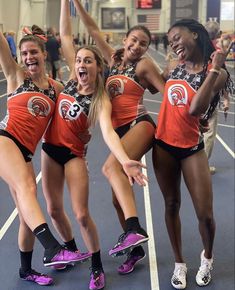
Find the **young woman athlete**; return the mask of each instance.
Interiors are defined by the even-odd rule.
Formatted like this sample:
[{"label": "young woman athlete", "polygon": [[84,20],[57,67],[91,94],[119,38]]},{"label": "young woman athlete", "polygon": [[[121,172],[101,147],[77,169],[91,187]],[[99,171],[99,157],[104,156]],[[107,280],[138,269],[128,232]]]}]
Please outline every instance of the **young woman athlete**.
[{"label": "young woman athlete", "polygon": [[86,159],[87,147],[91,137],[90,127],[95,124],[96,120],[99,120],[100,125],[103,136],[106,143],[122,165],[126,173],[130,180],[133,178],[142,185],[144,181],[141,169],[141,163],[137,161],[131,161],[125,152],[118,136],[112,127],[111,116],[111,103],[104,89],[103,78],[104,69],[103,58],[97,48],[93,46],[88,46],[80,47],[76,53],[74,49],[72,32],[69,14],[69,2],[66,0],[61,0],[61,7],[60,28],[62,48],[64,55],[70,69],[70,73],[69,80],[64,89],[60,94],[56,102],[55,112],[51,122],[46,132],[42,149],[42,177],[43,191],[46,198],[49,213],[56,228],[67,247],[76,250],[76,244],[74,240],[69,219],[65,212],[63,204],[63,195],[64,181],[66,181],[70,195],[73,210],[80,228],[83,239],[89,251],[87,255],[84,254],[84,260],[91,256],[91,272],[89,285],[89,289],[103,289],[105,285],[105,278],[101,258],[100,248],[96,226],[90,215],[88,205],[88,198],[89,192],[88,188],[89,180]]},{"label": "young woman athlete", "polygon": [[37,145],[41,138],[50,120],[53,113],[58,92],[62,90],[63,86],[47,77],[45,73],[45,60],[46,56],[45,47],[46,38],[42,30],[38,26],[33,26],[31,30],[25,30],[26,34],[20,41],[19,46],[23,67],[17,64],[11,54],[7,41],[0,31],[0,63],[4,74],[7,80],[7,112],[5,117],[0,123],[0,175],[8,185],[18,211],[20,223],[18,237],[18,242],[20,253],[21,266],[19,272],[20,278],[25,280],[34,282],[40,285],[48,285],[53,283],[53,279],[32,269],[31,264],[35,235],[45,249],[43,261],[45,266],[60,265],[78,261],[80,258],[80,254],[75,252],[71,252],[63,248],[50,232],[44,216],[37,199],[35,174],[31,160]]},{"label": "young woman athlete", "polygon": [[[153,61],[148,57],[143,55],[147,52],[151,39],[151,35],[148,29],[143,26],[135,26],[130,29],[123,40],[123,49],[121,59],[115,55],[116,50],[106,42],[95,22],[85,10],[79,0],[73,0],[79,15],[90,35],[102,52],[105,59],[109,66],[109,76],[106,83],[106,87],[112,104],[112,122],[115,129],[121,139],[123,145],[128,155],[131,159],[138,160],[151,148],[154,136],[155,126],[154,122],[148,114],[143,102],[143,97],[145,90],[151,87],[163,94],[164,88],[164,81]],[[133,189],[129,183],[120,163],[115,156],[111,153],[103,167],[103,171],[109,182],[112,187],[113,195],[113,202],[115,207],[124,232],[120,237],[117,244],[108,253],[113,256],[128,254],[127,260],[117,269],[120,274],[126,274],[132,272],[136,263],[146,256],[141,244],[148,241],[148,236],[144,229],[140,225],[138,217]]]},{"label": "young woman athlete", "polygon": [[196,281],[199,286],[205,286],[210,283],[213,260],[213,246],[215,231],[215,225],[212,202],[213,198],[211,180],[207,157],[204,149],[203,136],[200,130],[200,122],[206,121],[213,110],[212,99],[221,93],[227,82],[228,74],[223,67],[228,51],[224,50],[215,51],[208,34],[203,25],[193,19],[182,19],[174,24],[168,31],[169,44],[174,52],[178,57],[178,63],[174,61],[165,71],[164,75],[167,81],[163,101],[161,105],[155,136],[156,140],[153,149],[153,163],[157,179],[165,201],[165,220],[175,259],[175,267],[171,282],[172,286],[177,289],[185,289],[187,269],[182,253],[181,236],[181,223],[179,213],[181,201],[180,187],[182,174],[192,200],[199,223],[199,229],[204,249],[201,253],[201,264],[196,276]]}]

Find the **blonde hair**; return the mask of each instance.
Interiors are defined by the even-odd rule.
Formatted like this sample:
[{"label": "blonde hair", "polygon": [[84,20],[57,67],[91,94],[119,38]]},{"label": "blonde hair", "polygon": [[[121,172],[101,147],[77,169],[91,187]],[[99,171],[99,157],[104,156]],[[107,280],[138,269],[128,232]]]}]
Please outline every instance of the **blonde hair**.
[{"label": "blonde hair", "polygon": [[12,30],[11,30],[7,32],[7,34],[13,37],[14,37],[16,33]]},{"label": "blonde hair", "polygon": [[96,122],[104,100],[107,96],[104,86],[104,61],[101,53],[97,47],[90,45],[88,46],[83,46],[78,48],[77,52],[82,49],[85,49],[91,51],[94,55],[98,67],[100,68],[100,72],[97,73],[96,81],[95,86],[95,90],[92,97],[88,117],[88,121],[90,126],[94,126]]}]

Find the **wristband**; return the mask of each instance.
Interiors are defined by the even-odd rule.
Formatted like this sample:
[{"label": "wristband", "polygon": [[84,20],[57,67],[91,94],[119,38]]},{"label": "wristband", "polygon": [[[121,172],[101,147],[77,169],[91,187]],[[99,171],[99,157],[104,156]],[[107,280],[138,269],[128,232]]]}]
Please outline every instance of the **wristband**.
[{"label": "wristband", "polygon": [[219,75],[220,74],[221,74],[220,70],[214,69],[216,68],[212,68],[208,71],[211,72],[213,72]]}]

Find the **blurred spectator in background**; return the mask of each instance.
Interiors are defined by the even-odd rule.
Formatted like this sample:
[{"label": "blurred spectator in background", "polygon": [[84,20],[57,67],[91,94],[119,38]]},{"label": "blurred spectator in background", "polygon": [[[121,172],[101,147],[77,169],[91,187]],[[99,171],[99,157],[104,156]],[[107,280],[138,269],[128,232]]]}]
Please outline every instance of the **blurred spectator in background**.
[{"label": "blurred spectator in background", "polygon": [[61,47],[60,42],[58,39],[58,34],[56,34],[56,32],[54,28],[49,28],[47,34],[48,39],[46,43],[47,57],[47,61],[46,63],[47,67],[47,71],[50,77],[51,77],[56,80],[58,74],[58,78],[61,83],[63,83],[62,81],[61,62]]},{"label": "blurred spectator in background", "polygon": [[81,46],[82,42],[81,44],[80,36],[80,32],[79,34],[78,32],[76,37],[74,37],[74,44],[77,46]]},{"label": "blurred spectator in background", "polygon": [[15,41],[14,36],[15,38],[15,33],[14,31],[10,31],[6,33],[5,36],[9,45],[11,52],[12,56],[15,60],[17,63],[17,54]]},{"label": "blurred spectator in background", "polygon": [[157,34],[154,36],[154,43],[156,51],[158,50],[158,48],[160,40]]},{"label": "blurred spectator in background", "polygon": [[109,34],[105,34],[105,41],[108,43],[110,43],[110,35]]},{"label": "blurred spectator in background", "polygon": [[163,46],[166,54],[167,54],[168,44],[169,46],[168,38],[167,34],[164,34],[162,38]]},{"label": "blurred spectator in background", "polygon": [[[218,102],[217,106],[209,120],[209,129],[208,131],[204,133],[204,137],[205,149],[208,159],[208,161],[211,156],[214,145],[215,140],[217,131],[218,119],[218,106],[219,108],[219,105],[224,112],[224,116],[226,117],[227,116],[227,112],[229,108],[229,93],[225,90],[224,89],[222,99],[217,101]],[[216,50],[217,49],[221,47],[221,46],[228,47],[229,43],[225,43],[222,37],[221,38],[222,33],[219,23],[215,21],[208,21],[205,25],[205,27],[208,32],[210,38]],[[210,166],[210,172],[211,174],[215,174],[216,170],[216,166]]]}]

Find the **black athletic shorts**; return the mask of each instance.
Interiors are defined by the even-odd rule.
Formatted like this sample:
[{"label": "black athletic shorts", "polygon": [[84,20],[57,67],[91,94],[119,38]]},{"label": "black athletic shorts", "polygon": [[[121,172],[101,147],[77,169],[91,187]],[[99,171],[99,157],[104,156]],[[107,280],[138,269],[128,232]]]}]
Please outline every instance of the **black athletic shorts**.
[{"label": "black athletic shorts", "polygon": [[70,160],[77,157],[76,155],[72,153],[70,149],[66,147],[56,146],[49,143],[43,143],[42,145],[42,149],[55,161],[61,165],[63,166]]},{"label": "black athletic shorts", "polygon": [[7,137],[14,141],[14,142],[20,150],[26,162],[31,162],[33,156],[32,152],[31,152],[23,145],[13,136],[11,134],[4,130],[0,129],[0,135]]},{"label": "black athletic shorts", "polygon": [[146,115],[141,116],[133,121],[129,123],[115,129],[116,133],[118,134],[120,138],[124,136],[128,131],[138,123],[143,121],[147,121],[151,123],[155,129],[156,127],[156,125],[150,115],[146,114]]},{"label": "black athletic shorts", "polygon": [[166,143],[159,139],[155,139],[154,143],[156,144],[165,150],[172,155],[175,159],[180,160],[181,160],[190,156],[203,149],[204,149],[204,143],[203,141],[198,144],[195,146],[188,148],[183,148],[172,146]]}]

